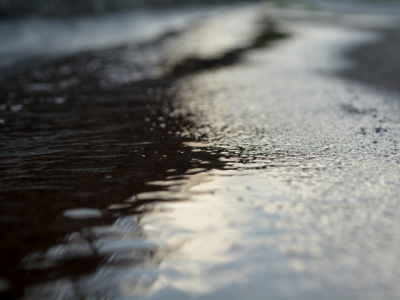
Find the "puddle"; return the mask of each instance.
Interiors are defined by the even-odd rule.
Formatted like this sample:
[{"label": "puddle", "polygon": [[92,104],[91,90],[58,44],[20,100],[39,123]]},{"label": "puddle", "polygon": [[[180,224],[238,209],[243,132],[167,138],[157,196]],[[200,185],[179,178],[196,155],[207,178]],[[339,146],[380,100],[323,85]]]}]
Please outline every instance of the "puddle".
[{"label": "puddle", "polygon": [[[190,127],[192,123],[184,117],[171,115],[171,102],[177,92],[173,85],[178,77],[169,75],[171,66],[153,73],[152,68],[160,68],[160,62],[167,58],[170,63],[180,60],[193,50],[183,47],[192,43],[184,36],[168,35],[152,43],[84,53],[47,63],[21,74],[3,78],[2,99],[7,109],[1,112],[5,120],[2,130],[1,178],[2,234],[1,275],[9,280],[10,287],[3,296],[11,298],[68,298],[97,297],[105,292],[109,297],[121,294],[121,285],[135,293],[147,291],[154,280],[146,281],[142,275],[147,274],[154,279],[154,272],[135,267],[143,264],[156,266],[167,254],[177,250],[182,242],[147,241],[147,237],[158,233],[143,227],[140,221],[142,215],[160,213],[164,210],[153,203],[190,200],[191,194],[186,190],[178,191],[177,186],[186,185],[194,173],[224,166],[218,154],[205,151],[192,152],[200,146],[185,144],[193,140],[181,136],[181,132]],[[102,82],[112,82],[109,76],[106,81],[102,76],[114,74],[109,69],[118,70],[122,64],[130,69],[129,81],[119,80],[105,86]],[[231,38],[228,43],[217,44],[214,51],[209,46],[206,51],[210,57],[242,42],[242,38]],[[104,278],[108,283],[99,285],[105,290],[97,290],[99,277],[125,273],[138,275],[139,282],[129,277],[124,280]],[[256,12],[252,8],[247,10],[234,10],[226,14],[227,22],[231,23],[239,13],[245,12],[249,27]],[[191,175],[179,176],[185,183],[174,180],[166,185],[157,185],[171,176],[178,176],[188,171]],[[173,51],[174,44],[182,41],[182,53]],[[134,76],[139,61],[142,75]],[[93,284],[82,285],[81,280],[93,280]],[[132,60],[126,57],[133,53],[139,55]],[[96,70],[95,65],[102,65],[104,72]],[[57,85],[66,80],[78,83]],[[157,58],[153,59],[151,55],[160,50]],[[200,26],[192,30],[206,30]],[[200,165],[204,160],[208,166]],[[201,182],[195,180],[191,186]]]},{"label": "puddle", "polygon": [[[19,221],[2,221],[1,278],[6,278],[9,289],[2,293],[10,298],[35,299],[249,299],[336,299],[396,299],[398,295],[398,189],[400,182],[398,107],[388,94],[338,78],[335,74],[350,64],[340,55],[352,47],[378,41],[378,33],[326,24],[317,26],[291,20],[284,24],[285,32],[266,21],[263,31],[254,31],[254,22],[260,14],[256,5],[213,18],[180,34],[169,35],[153,43],[85,53],[47,64],[6,80],[3,95],[7,106],[24,105],[21,111],[1,110],[6,121],[2,133],[1,201],[2,213],[10,219],[19,216]],[[55,90],[23,88],[28,84],[71,81],[76,76],[80,84],[58,84]],[[131,58],[129,53],[139,53],[143,59]],[[244,21],[237,27],[238,15]]]}]

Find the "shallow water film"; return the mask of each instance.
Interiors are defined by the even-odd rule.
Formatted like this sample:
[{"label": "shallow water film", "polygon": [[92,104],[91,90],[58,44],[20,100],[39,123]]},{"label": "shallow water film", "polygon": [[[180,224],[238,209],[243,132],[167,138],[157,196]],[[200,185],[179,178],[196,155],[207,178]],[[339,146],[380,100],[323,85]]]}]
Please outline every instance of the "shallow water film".
[{"label": "shallow water film", "polygon": [[[0,299],[233,299],[307,300],[312,299],[399,299],[400,291],[397,281],[400,275],[400,154],[399,147],[400,123],[399,48],[400,8],[394,4],[364,4],[340,1],[336,5],[322,1],[274,2],[150,12],[79,17],[70,20],[79,34],[65,25],[65,20],[45,19],[38,25],[38,19],[7,20],[0,24],[0,35],[11,43],[0,47],[1,88],[0,93],[0,231]],[[29,28],[41,28],[30,41],[24,38]],[[114,31],[123,23],[129,28],[141,27],[140,33],[129,30]],[[39,43],[53,37],[46,50]],[[18,45],[29,46],[18,51]]]}]

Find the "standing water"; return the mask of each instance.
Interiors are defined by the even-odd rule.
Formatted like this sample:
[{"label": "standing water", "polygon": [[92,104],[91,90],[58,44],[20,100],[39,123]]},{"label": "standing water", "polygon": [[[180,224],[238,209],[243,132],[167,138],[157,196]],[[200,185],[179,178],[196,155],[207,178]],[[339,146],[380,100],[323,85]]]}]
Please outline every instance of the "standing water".
[{"label": "standing water", "polygon": [[28,299],[367,299],[397,299],[400,294],[397,279],[400,275],[398,248],[400,179],[399,126],[399,90],[362,84],[363,76],[357,76],[357,65],[344,54],[366,46],[385,42],[382,32],[393,31],[399,24],[396,17],[385,15],[345,14],[341,11],[315,11],[302,4],[282,9],[261,5],[235,6],[212,14],[182,31],[166,34],[155,40],[79,53],[33,67],[23,73],[3,77],[2,132],[2,153],[1,224],[3,233],[1,289],[6,297]]}]

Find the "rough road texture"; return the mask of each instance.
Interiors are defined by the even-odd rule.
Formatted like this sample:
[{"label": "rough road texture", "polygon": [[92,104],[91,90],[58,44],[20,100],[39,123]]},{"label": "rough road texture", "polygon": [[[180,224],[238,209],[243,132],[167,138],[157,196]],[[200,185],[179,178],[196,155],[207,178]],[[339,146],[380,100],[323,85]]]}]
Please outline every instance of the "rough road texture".
[{"label": "rough road texture", "polygon": [[[341,55],[355,46],[375,43],[380,34],[341,26],[288,20],[286,27],[292,38],[282,40],[268,25],[263,33],[243,40],[243,24],[237,24],[237,13],[230,18],[218,17],[201,27],[157,47],[169,53],[161,72],[149,79],[120,85],[132,70],[122,63],[130,49],[115,49],[104,55],[94,55],[86,65],[79,57],[58,65],[54,63],[7,82],[4,136],[5,158],[2,203],[7,213],[2,218],[6,234],[5,253],[17,253],[12,260],[4,259],[4,276],[13,286],[6,296],[17,298],[25,288],[25,299],[54,299],[139,298],[145,295],[151,299],[265,299],[266,295],[273,299],[397,299],[400,293],[397,282],[399,275],[398,255],[400,160],[398,142],[400,134],[397,93],[377,90],[338,78],[337,73],[350,68]],[[265,36],[281,39],[267,49],[255,47]],[[256,10],[245,18],[240,10],[241,20],[255,20]],[[182,142],[194,139],[198,142],[183,147]],[[118,52],[115,62],[100,59],[113,57]],[[232,29],[228,36],[223,24]],[[82,65],[90,71],[80,73]],[[62,97],[57,93],[65,87]]]}]

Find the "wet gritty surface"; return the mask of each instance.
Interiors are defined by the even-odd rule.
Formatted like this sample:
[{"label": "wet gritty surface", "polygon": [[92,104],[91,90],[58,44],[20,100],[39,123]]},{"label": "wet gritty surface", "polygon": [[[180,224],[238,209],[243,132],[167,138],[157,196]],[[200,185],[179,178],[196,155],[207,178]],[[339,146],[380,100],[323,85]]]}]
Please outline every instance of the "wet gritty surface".
[{"label": "wet gritty surface", "polygon": [[[196,112],[191,119],[196,126],[191,133],[202,134],[203,142],[222,150],[230,156],[230,167],[235,170],[225,177],[210,171],[211,182],[198,185],[199,190],[217,189],[214,194],[194,197],[200,203],[226,212],[220,219],[201,223],[204,233],[192,238],[198,241],[224,236],[226,245],[216,242],[211,261],[229,261],[207,268],[197,264],[199,276],[186,274],[191,279],[181,281],[207,286],[198,295],[198,299],[245,299],[248,292],[253,299],[264,299],[266,294],[272,299],[396,299],[400,293],[397,284],[398,272],[398,247],[399,147],[398,91],[377,90],[371,85],[361,85],[355,81],[342,79],[336,75],[355,66],[343,55],[351,51],[364,51],[363,46],[378,43],[380,36],[376,31],[325,24],[316,25],[295,23],[292,37],[265,51],[250,51],[242,63],[213,73],[199,74],[183,80],[178,98],[182,112]],[[163,221],[166,232],[173,232],[174,227]],[[186,290],[171,280],[165,280],[179,290]],[[173,263],[165,263],[164,270],[174,269]],[[230,273],[230,280],[219,280],[225,273]],[[150,299],[162,299],[161,291]],[[246,160],[235,162],[234,158]]]},{"label": "wet gritty surface", "polygon": [[[399,125],[396,92],[383,93],[336,77],[338,72],[353,72],[341,55],[348,52],[360,61],[369,55],[361,45],[376,49],[377,33],[334,25],[288,22],[285,27],[292,38],[284,40],[267,21],[262,32],[253,29],[257,9],[251,8],[237,27],[237,12],[219,22],[219,17],[185,33],[168,35],[153,45],[132,46],[83,54],[48,64],[17,77],[3,79],[2,130],[2,208],[2,271],[0,285],[6,298],[43,299],[133,299],[146,297],[150,299],[266,299],[275,299],[396,299],[398,271],[398,187],[400,182],[398,141]],[[264,39],[280,40],[264,50],[256,44]],[[143,60],[132,57],[131,53],[142,53]],[[360,79],[369,72],[355,72]],[[221,30],[227,23],[233,31]],[[353,46],[360,45],[356,56]]]}]

